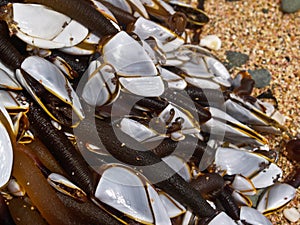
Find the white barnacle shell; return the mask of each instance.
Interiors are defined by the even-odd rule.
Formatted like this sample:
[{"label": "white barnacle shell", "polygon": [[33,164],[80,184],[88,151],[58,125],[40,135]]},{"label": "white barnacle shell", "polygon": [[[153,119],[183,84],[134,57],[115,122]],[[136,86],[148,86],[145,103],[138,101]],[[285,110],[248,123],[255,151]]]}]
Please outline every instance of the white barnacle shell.
[{"label": "white barnacle shell", "polygon": [[[261,132],[279,134],[281,133],[280,128],[282,128],[282,124],[281,124],[269,115],[259,109],[254,105],[251,104],[251,103],[244,100],[238,96],[232,93],[231,93],[229,99],[225,102],[226,112],[240,121],[240,122],[249,124],[254,129]],[[266,109],[268,105],[264,104]],[[260,106],[262,106],[261,103]],[[259,101],[258,99],[257,102]]]},{"label": "white barnacle shell", "polygon": [[29,110],[29,106],[28,102],[24,101],[18,97],[18,93],[17,92],[2,90],[0,90],[0,98],[4,106],[11,115],[15,115],[19,113],[20,112],[26,112]]},{"label": "white barnacle shell", "polygon": [[236,225],[235,221],[228,216],[225,212],[222,212],[220,213],[213,218],[208,224],[209,225],[221,225],[219,224],[226,225]]},{"label": "white barnacle shell", "polygon": [[240,174],[246,177],[249,177],[255,174],[259,171],[260,171],[261,165],[266,165],[270,162],[264,158],[256,154],[247,151],[229,148],[227,148],[219,147],[216,152],[215,158],[215,162],[218,168],[225,172],[229,175]]},{"label": "white barnacle shell", "polygon": [[76,119],[82,120],[84,117],[82,106],[76,93],[67,79],[62,73],[55,65],[44,59],[40,57],[36,56],[29,56],[23,61],[21,65],[21,69],[17,69],[16,74],[19,81],[22,85],[29,93],[40,105],[50,116],[53,119],[60,122],[50,111],[52,111],[44,105],[39,96],[35,92],[34,88],[30,86],[24,78],[23,71],[34,79],[42,85],[48,92],[52,94],[58,98],[63,102],[69,105],[72,109],[77,118],[74,119],[73,124],[74,126],[78,124],[78,120]]},{"label": "white barnacle shell", "polygon": [[59,174],[55,173],[51,173],[48,177],[47,180],[50,185],[54,188],[62,193],[74,198],[80,201],[86,201],[87,197],[86,193],[81,189],[77,186],[71,182],[65,177]]},{"label": "white barnacle shell", "polygon": [[123,77],[119,78],[120,83],[124,89],[125,89],[131,93],[142,96],[147,97],[157,97],[161,95],[164,91],[164,85],[161,77],[160,76],[156,76],[154,77]]},{"label": "white barnacle shell", "polygon": [[174,218],[186,212],[186,210],[184,206],[183,206],[173,198],[166,193],[161,191],[160,193],[159,191],[159,196],[164,206],[165,207],[170,218]]},{"label": "white barnacle shell", "polygon": [[224,65],[218,60],[214,57],[206,57],[206,62],[208,66],[209,71],[214,74],[213,80],[217,83],[218,83],[226,87],[230,87],[231,85],[231,76],[230,74]]},{"label": "white barnacle shell", "polygon": [[103,59],[105,63],[112,65],[116,72],[119,77],[119,81],[123,88],[132,93],[138,95],[147,97],[151,97],[160,96],[164,91],[164,85],[162,79],[158,74],[157,70],[154,64],[151,59],[142,46],[125,32],[121,31],[111,38],[103,47]]},{"label": "white barnacle shell", "polygon": [[81,42],[77,45],[69,47],[59,48],[59,50],[65,53],[73,55],[89,55],[93,54],[96,50],[97,46],[100,41],[100,38],[94,34],[93,33],[89,33],[87,37]]},{"label": "white barnacle shell", "polygon": [[24,196],[25,194],[26,193],[24,188],[14,179],[10,179],[8,183],[7,188],[10,194],[11,194],[15,196]]},{"label": "white barnacle shell", "polygon": [[174,111],[174,115],[171,121],[171,123],[176,121],[179,118],[181,118],[183,122],[181,124],[181,130],[180,130],[184,135],[187,134],[193,135],[201,139],[202,137],[200,134],[200,126],[194,115],[182,108],[172,103],[171,103],[167,105],[167,106],[158,116],[161,120],[162,121],[168,121],[170,118],[170,113],[173,109]]},{"label": "white barnacle shell", "polygon": [[247,206],[251,207],[253,203],[252,203],[251,199],[247,196],[243,194],[242,193],[235,190],[232,192],[232,196],[238,206]]},{"label": "white barnacle shell", "polygon": [[166,61],[166,56],[164,52],[159,48],[157,41],[155,38],[149,37],[151,38],[149,38],[145,40],[141,40],[140,42],[147,53],[152,60],[155,65],[164,65]]},{"label": "white barnacle shell", "polygon": [[262,214],[257,210],[256,209],[245,206],[242,206],[240,210],[240,220],[243,220],[254,225],[272,225],[272,223]]},{"label": "white barnacle shell", "polygon": [[93,105],[99,106],[113,102],[119,95],[120,91],[119,84],[117,80],[114,68],[109,64],[101,64],[101,62],[97,60],[93,60],[90,64],[84,75],[88,77],[88,79],[84,86],[82,93],[82,97],[88,104]]},{"label": "white barnacle shell", "polygon": [[[8,113],[2,104],[1,102],[0,105],[1,120],[7,120],[5,121],[0,121],[0,188],[1,188],[6,185],[10,178],[12,170],[13,160],[13,152],[12,143],[11,139],[10,134],[12,134],[13,127],[12,122],[8,114]],[[12,129],[10,131],[6,130],[8,129]],[[7,128],[5,124],[5,123],[7,123]]]},{"label": "white barnacle shell", "polygon": [[75,78],[77,74],[72,68],[63,58],[59,56],[56,56],[51,58],[51,62],[59,68],[64,74],[65,75],[70,79],[74,79]]},{"label": "white barnacle shell", "polygon": [[168,11],[170,14],[174,14],[175,12],[175,11],[172,6],[167,3],[167,1],[163,1],[159,0],[160,1],[146,0],[140,0],[146,8],[147,8],[160,11],[160,10],[164,11]]},{"label": "white barnacle shell", "polygon": [[188,62],[186,62],[181,65],[180,68],[187,73],[190,77],[202,78],[211,78],[215,75],[209,71],[206,63],[205,58],[197,56],[197,60],[196,58],[194,62],[192,57]]},{"label": "white barnacle shell", "polygon": [[9,136],[6,130],[6,129],[2,123],[0,123],[0,188],[2,188],[9,180],[11,175],[13,160],[13,155],[12,144]]},{"label": "white barnacle shell", "polygon": [[[110,20],[115,21],[113,22],[117,23],[117,20],[111,11],[106,7],[99,1],[95,0],[91,0],[91,1],[99,12],[103,14],[104,16]],[[118,1],[113,1],[116,2],[120,2]]]},{"label": "white barnacle shell", "polygon": [[244,194],[249,195],[254,195],[256,193],[256,189],[253,183],[250,179],[239,174],[236,174],[233,181],[231,184],[232,187],[236,190]]},{"label": "white barnacle shell", "polygon": [[166,69],[161,67],[160,70],[161,77],[164,78],[162,79],[168,83],[168,88],[172,89],[183,90],[186,88],[187,84],[185,80],[183,78],[176,74]]},{"label": "white barnacle shell", "polygon": [[296,191],[296,189],[290,185],[285,183],[276,183],[265,191],[259,201],[257,206],[257,210],[265,214],[272,212],[280,208],[286,204],[295,197]]},{"label": "white barnacle shell", "polygon": [[175,155],[170,155],[163,158],[162,159],[162,160],[182,177],[186,182],[190,182],[192,178],[192,176],[190,168],[186,162],[181,158]]},{"label": "white barnacle shell", "polygon": [[151,59],[145,51],[143,47],[136,41],[125,32],[121,31],[111,38],[103,47],[103,53],[104,61],[109,63],[114,66],[117,73],[121,76],[157,76],[157,71]]},{"label": "white barnacle shell", "polygon": [[13,3],[13,14],[12,23],[9,23],[10,29],[22,40],[27,43],[36,47],[48,49],[67,47],[73,46],[81,42],[88,34],[88,29],[83,26],[79,23],[65,15],[50,9],[42,5],[37,4],[33,4]]},{"label": "white barnacle shell", "polygon": [[[217,89],[221,85],[225,87],[230,87],[232,80],[230,75],[228,71],[224,65],[214,56],[211,53],[199,46],[189,44],[185,44],[180,46],[177,50],[171,53],[166,54],[167,58],[166,64],[168,65],[177,66],[181,69],[186,73],[185,80],[195,86],[202,88],[212,88]],[[212,84],[208,84],[209,80]],[[206,82],[203,84],[201,83]]]},{"label": "white barnacle shell", "polygon": [[132,14],[132,9],[129,3],[128,1],[127,3],[127,0],[103,0],[110,3],[116,7],[117,7],[131,14]]},{"label": "white barnacle shell", "polygon": [[166,137],[165,136],[160,134],[154,130],[142,124],[135,120],[128,118],[122,118],[120,122],[120,128],[123,132],[127,134],[136,140],[143,143],[144,142],[148,142],[161,140]]},{"label": "white barnacle shell", "polygon": [[165,52],[170,52],[175,50],[179,48],[184,42],[183,38],[180,37],[173,32],[166,28],[150,20],[145,19],[145,18],[140,17],[136,20],[133,32],[137,34],[140,38],[144,40],[150,37],[151,37],[155,38],[160,48]]},{"label": "white barnacle shell", "polygon": [[119,8],[131,14],[133,14],[133,10],[134,11],[139,15],[144,16],[142,17],[148,18],[149,16],[144,6],[140,0],[116,0],[118,1],[104,0]]},{"label": "white barnacle shell", "polygon": [[15,78],[8,73],[4,70],[1,67],[0,70],[0,75],[1,79],[0,84],[0,88],[2,88],[10,90],[22,90],[22,87]]},{"label": "white barnacle shell", "polygon": [[267,167],[251,178],[251,180],[256,188],[264,188],[273,185],[279,179],[282,177],[282,170],[274,163],[270,163]]},{"label": "white barnacle shell", "polygon": [[201,128],[205,131],[224,139],[229,141],[234,144],[246,144],[244,143],[253,144],[259,146],[267,144],[268,140],[264,137],[249,127],[241,123],[237,120],[225,112],[217,108],[209,107],[209,110],[212,116],[212,118],[203,124]]},{"label": "white barnacle shell", "polygon": [[140,0],[127,0],[128,2],[134,10],[143,17],[145,18],[149,18],[148,12],[147,11],[144,6]]},{"label": "white barnacle shell", "polygon": [[171,221],[157,192],[156,191],[146,178],[130,168],[119,164],[111,164],[105,166],[104,170],[95,192],[95,197],[99,199],[102,202],[112,207],[130,217],[142,223],[148,224],[167,225],[171,225]]},{"label": "white barnacle shell", "polygon": [[[0,109],[1,115],[2,113],[4,117],[3,119],[7,121],[9,125],[9,128],[6,129],[12,129],[10,130],[9,131],[9,132],[14,130],[14,127],[13,122],[7,110],[5,104],[4,106],[3,102],[0,102]],[[2,123],[1,120],[0,122]]]},{"label": "white barnacle shell", "polygon": [[[4,80],[8,78],[4,78],[4,76],[7,76],[12,77],[13,80],[15,80],[15,72],[11,69],[9,68],[0,61],[0,65],[1,71],[4,71],[0,73],[2,74],[3,73],[5,74],[1,75],[1,79],[3,77]],[[3,82],[2,80],[1,82]]]}]

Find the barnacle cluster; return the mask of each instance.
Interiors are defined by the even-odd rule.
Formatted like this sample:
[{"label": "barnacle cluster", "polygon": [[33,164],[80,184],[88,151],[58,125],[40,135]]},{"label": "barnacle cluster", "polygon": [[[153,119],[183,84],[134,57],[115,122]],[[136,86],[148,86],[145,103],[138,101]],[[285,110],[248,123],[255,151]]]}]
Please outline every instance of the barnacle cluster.
[{"label": "barnacle cluster", "polygon": [[[0,100],[0,159],[1,163],[0,186],[1,190],[0,201],[1,224],[152,224],[160,225],[205,224],[272,224],[265,216],[279,209],[293,199],[299,184],[298,173],[291,180],[283,180],[283,171],[276,163],[278,154],[269,148],[267,135],[272,136],[285,133],[284,118],[270,102],[265,102],[252,96],[254,81],[248,72],[243,71],[233,78],[226,67],[204,46],[219,49],[221,40],[211,36],[199,41],[199,34],[209,19],[204,10],[202,0],[195,4],[186,1],[132,0],[116,1],[94,0],[26,0],[1,3],[0,44]],[[297,158],[299,144],[295,141],[288,144],[289,156]]]}]

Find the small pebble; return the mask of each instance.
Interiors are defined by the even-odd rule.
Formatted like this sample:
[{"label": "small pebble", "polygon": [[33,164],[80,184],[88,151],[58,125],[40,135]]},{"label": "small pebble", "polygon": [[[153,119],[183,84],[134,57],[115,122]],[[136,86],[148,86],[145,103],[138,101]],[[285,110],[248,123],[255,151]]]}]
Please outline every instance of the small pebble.
[{"label": "small pebble", "polygon": [[281,0],[281,10],[286,13],[293,13],[299,10],[300,8],[300,0]]},{"label": "small pebble", "polygon": [[284,209],[283,212],[284,217],[291,222],[297,222],[300,218],[300,213],[298,212],[296,208],[286,208],[288,209]]},{"label": "small pebble", "polygon": [[201,38],[200,42],[200,46],[206,47],[213,50],[217,50],[216,51],[220,49],[221,47],[221,42],[220,38],[215,35],[208,35]]},{"label": "small pebble", "polygon": [[270,84],[271,79],[271,75],[269,71],[266,69],[259,69],[257,70],[248,70],[248,71],[252,77],[255,82],[255,87],[260,88],[262,88]]},{"label": "small pebble", "polygon": [[245,54],[239,52],[231,51],[227,51],[225,52],[228,63],[228,67],[231,68],[235,67],[239,67],[246,63],[249,59],[249,56]]},{"label": "small pebble", "polygon": [[264,8],[262,10],[263,13],[267,14],[269,11],[268,9]]}]

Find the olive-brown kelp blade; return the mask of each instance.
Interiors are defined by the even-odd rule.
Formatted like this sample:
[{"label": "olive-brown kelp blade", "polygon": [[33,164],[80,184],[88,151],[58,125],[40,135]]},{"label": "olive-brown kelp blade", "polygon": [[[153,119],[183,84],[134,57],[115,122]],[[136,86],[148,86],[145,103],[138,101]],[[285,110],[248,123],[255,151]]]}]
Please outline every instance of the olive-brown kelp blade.
[{"label": "olive-brown kelp blade", "polygon": [[14,220],[16,221],[17,225],[26,225],[30,224],[39,225],[48,225],[48,224],[41,215],[39,211],[33,206],[26,201],[26,199],[22,198],[14,198],[9,201],[9,205],[8,206]]},{"label": "olive-brown kelp blade", "polygon": [[66,176],[66,173],[57,162],[51,154],[45,145],[39,139],[35,137],[34,141],[28,144],[32,153],[37,156],[42,163],[47,168],[52,172],[60,174]]},{"label": "olive-brown kelp blade", "polygon": [[14,221],[13,220],[7,205],[1,193],[0,195],[0,224],[3,225],[15,225]]},{"label": "olive-brown kelp blade", "polygon": [[54,225],[65,225],[78,224],[76,218],[62,203],[58,198],[54,190],[48,183],[38,167],[36,167],[34,163],[22,150],[23,148],[27,148],[26,146],[19,144],[14,150],[15,156],[14,160],[13,175],[24,188],[25,188],[26,192],[34,204],[49,224]]}]

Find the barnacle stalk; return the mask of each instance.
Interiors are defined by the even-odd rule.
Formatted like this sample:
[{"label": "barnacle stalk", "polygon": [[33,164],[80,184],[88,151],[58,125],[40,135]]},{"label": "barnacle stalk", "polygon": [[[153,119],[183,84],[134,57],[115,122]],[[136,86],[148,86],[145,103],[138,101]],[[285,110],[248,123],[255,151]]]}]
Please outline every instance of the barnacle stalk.
[{"label": "barnacle stalk", "polygon": [[55,192],[48,183],[41,172],[36,166],[32,160],[23,152],[23,148],[27,147],[19,144],[14,150],[15,154],[13,173],[13,175],[20,183],[25,189],[27,194],[49,224],[57,225],[58,224],[62,224],[69,225],[74,223],[79,224],[74,219],[75,215],[72,214],[62,203],[57,197]]},{"label": "barnacle stalk", "polygon": [[[168,193],[178,201],[189,208],[196,214],[201,217],[211,217],[215,215],[216,211],[200,196],[198,192],[194,189],[173,170],[151,151],[143,151],[144,146],[139,143],[126,134],[119,131],[120,132],[115,133],[117,128],[113,128],[108,122],[96,119],[96,125],[99,137],[102,143],[110,154],[117,159],[126,164],[139,168],[148,179],[157,186]],[[89,131],[92,123],[84,119],[77,129],[79,133],[85,133]]]},{"label": "barnacle stalk", "polygon": [[25,57],[22,56],[16,48],[12,47],[12,44],[11,44],[7,35],[5,35],[7,32],[7,28],[6,24],[1,21],[0,24],[0,51],[2,58],[1,56],[1,61],[13,70],[17,70],[15,69],[20,68],[21,64],[25,58]]},{"label": "barnacle stalk", "polygon": [[118,21],[119,23],[125,27],[129,26],[127,25],[133,24],[136,20],[136,18],[134,16],[127,12],[115,6],[107,1],[101,1],[103,5],[104,5],[111,11]]},{"label": "barnacle stalk", "polygon": [[25,0],[25,2],[30,3],[36,3],[41,4],[47,6],[72,18],[74,18],[83,25],[90,29],[90,31],[99,37],[103,37],[109,35],[115,35],[118,31],[107,18],[106,18],[93,7],[91,5],[88,1],[82,0],[67,0],[63,1],[59,0]]},{"label": "barnacle stalk", "polygon": [[73,182],[79,186],[88,194],[92,194],[94,189],[92,173],[89,169],[87,164],[72,144],[62,132],[53,127],[49,118],[41,109],[34,104],[31,104],[28,116],[31,122],[31,127],[36,131],[36,135],[39,137],[59,163],[62,167],[68,174]]}]

